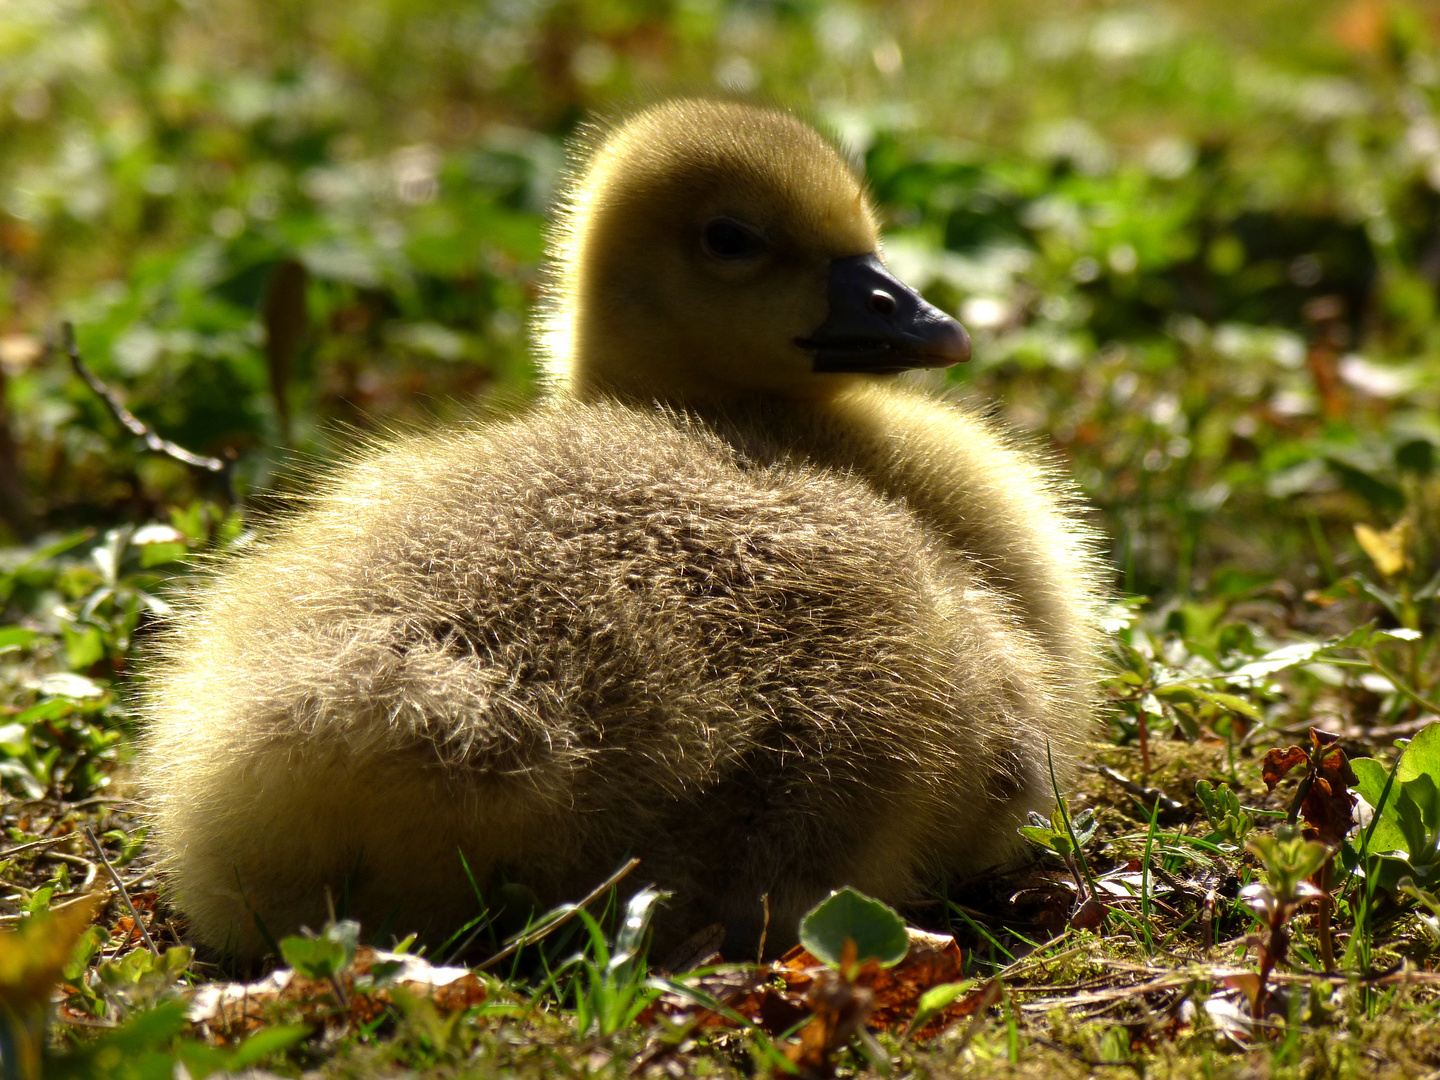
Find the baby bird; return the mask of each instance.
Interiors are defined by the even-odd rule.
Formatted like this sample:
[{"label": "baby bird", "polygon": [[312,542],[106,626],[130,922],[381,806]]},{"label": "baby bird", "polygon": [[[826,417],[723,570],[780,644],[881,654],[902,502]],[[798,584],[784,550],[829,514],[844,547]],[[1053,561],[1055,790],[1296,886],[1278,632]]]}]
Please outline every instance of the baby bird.
[{"label": "baby bird", "polygon": [[176,619],[150,678],[140,770],[164,881],[199,942],[244,958],[265,940],[324,920],[328,893],[370,928],[443,935],[480,910],[471,882],[519,881],[549,904],[581,896],[631,853],[643,859],[637,876],[673,892],[661,931],[672,939],[714,921],[726,925],[728,955],[788,944],[806,908],[846,883],[895,904],[916,898],[941,877],[972,874],[1015,857],[1018,823],[1053,799],[1049,757],[1063,781],[1091,720],[1100,588],[1093,538],[1051,471],[971,412],[896,381],[895,373],[968,359],[965,331],[890,274],[881,258],[876,218],[861,183],[822,136],[785,112],[731,103],[682,99],[647,109],[599,137],[574,179],[552,239],[552,272],[539,341],[550,392],[521,416],[400,439],[339,469],[301,512],[219,570]]}]

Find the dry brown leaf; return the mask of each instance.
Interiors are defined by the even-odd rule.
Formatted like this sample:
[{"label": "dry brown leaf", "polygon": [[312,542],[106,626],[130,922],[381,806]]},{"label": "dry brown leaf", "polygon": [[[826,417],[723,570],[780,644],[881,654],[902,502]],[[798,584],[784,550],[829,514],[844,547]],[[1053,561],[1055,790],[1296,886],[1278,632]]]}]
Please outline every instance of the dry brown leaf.
[{"label": "dry brown leaf", "polygon": [[[280,969],[253,983],[215,983],[196,988],[190,999],[186,1018],[193,1024],[203,1026],[223,1042],[242,1037],[271,1022],[275,1009],[287,1006],[297,1010],[308,1022],[364,1024],[374,1019],[394,1001],[390,989],[398,986],[431,1003],[442,1014],[457,1012],[485,1002],[489,991],[483,979],[464,968],[434,966],[422,957],[385,952],[361,946],[352,964],[339,977],[346,992],[347,1006],[341,1009],[330,981],[307,978],[288,968]],[[379,964],[400,964],[381,986],[370,988],[362,981]]]},{"label": "dry brown leaf", "polygon": [[1311,727],[1310,731],[1311,749],[1309,753],[1299,746],[1269,750],[1262,761],[1262,777],[1269,790],[1273,790],[1283,777],[1296,767],[1305,766],[1308,772],[1301,782],[1304,794],[1299,813],[1306,823],[1305,837],[1337,848],[1354,825],[1353,811],[1358,801],[1350,789],[1359,782],[1338,742],[1340,736]]},{"label": "dry brown leaf", "polygon": [[1268,789],[1272,791],[1291,770],[1307,762],[1306,752],[1300,746],[1292,746],[1284,749],[1274,748],[1267,752],[1262,760],[1262,778]]},{"label": "dry brown leaf", "polygon": [[847,940],[842,952],[839,970],[824,968],[815,975],[804,1000],[813,1015],[800,1031],[797,1041],[786,1048],[785,1055],[790,1067],[775,1066],[772,1075],[777,1078],[796,1074],[808,1080],[826,1080],[834,1075],[836,1055],[862,1030],[875,1005],[875,994],[870,985],[882,970],[878,962],[871,960],[862,965],[857,964],[857,949],[853,940]]}]

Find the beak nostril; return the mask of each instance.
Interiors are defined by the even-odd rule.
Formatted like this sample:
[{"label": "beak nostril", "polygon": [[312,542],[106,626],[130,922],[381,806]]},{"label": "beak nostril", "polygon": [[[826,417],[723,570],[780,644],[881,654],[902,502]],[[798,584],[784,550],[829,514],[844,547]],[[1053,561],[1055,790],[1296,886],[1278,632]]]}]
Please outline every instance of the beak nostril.
[{"label": "beak nostril", "polygon": [[820,374],[841,373],[882,375],[919,368],[943,368],[969,359],[970,349],[967,335],[959,323],[890,274],[875,254],[833,259],[829,269],[829,309],[826,319],[806,338],[795,338],[797,346],[813,352],[812,370]]}]

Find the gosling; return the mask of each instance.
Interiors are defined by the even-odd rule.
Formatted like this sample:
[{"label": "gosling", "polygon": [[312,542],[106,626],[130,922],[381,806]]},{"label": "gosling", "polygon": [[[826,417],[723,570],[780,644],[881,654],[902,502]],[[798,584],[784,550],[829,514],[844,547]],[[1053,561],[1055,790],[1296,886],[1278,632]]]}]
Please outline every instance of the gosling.
[{"label": "gosling", "polygon": [[478,914],[474,886],[515,880],[548,905],[584,894],[630,853],[643,859],[638,876],[673,892],[661,929],[670,940],[715,921],[727,927],[727,955],[786,945],[806,908],[846,883],[894,904],[915,900],[943,876],[968,876],[1016,857],[1018,823],[1052,800],[1051,758],[1063,784],[1091,721],[1101,585],[1093,538],[1053,471],[973,412],[897,380],[896,373],[968,359],[965,331],[892,276],[882,260],[876,218],[862,185],[831,144],[787,112],[730,103],[681,99],[645,110],[598,138],[574,176],[551,239],[551,277],[537,341],[549,392],[523,415],[399,439],[340,468],[302,511],[219,569],[176,618],[150,675],[139,773],[169,894],[201,944],[243,958],[263,952],[264,940],[324,921],[329,896],[370,928],[441,936]]}]

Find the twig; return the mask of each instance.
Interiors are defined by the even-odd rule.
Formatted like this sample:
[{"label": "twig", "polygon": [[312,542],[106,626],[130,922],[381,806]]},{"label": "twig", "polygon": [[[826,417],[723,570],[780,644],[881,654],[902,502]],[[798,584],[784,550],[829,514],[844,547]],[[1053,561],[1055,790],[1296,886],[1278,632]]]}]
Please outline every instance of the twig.
[{"label": "twig", "polygon": [[159,956],[159,951],[149,934],[144,922],[129,896],[128,891],[108,859],[92,829],[88,825],[83,827],[83,831],[108,875],[119,893],[146,945],[153,955]]},{"label": "twig", "polygon": [[1029,1002],[1019,1007],[1028,1012],[1044,1012],[1061,1003],[1067,1008],[1096,1005],[1107,1006],[1120,1002],[1131,1002],[1143,995],[1182,989],[1192,986],[1200,980],[1193,972],[1177,971],[1144,982],[1098,988],[1090,991],[1071,992],[1046,996],[1044,987],[1025,988],[1023,992],[1041,995],[1043,1000]]},{"label": "twig", "polygon": [[118,796],[94,796],[74,802],[68,802],[63,805],[71,809],[94,805],[113,804],[124,804],[139,805],[136,799]]},{"label": "twig", "polygon": [[1078,983],[1049,985],[1041,984],[1021,986],[1017,985],[1007,987],[1008,992],[1015,994],[1050,994],[1054,995],[1087,992],[1110,988],[1120,980],[1120,975],[1106,975]]},{"label": "twig", "polygon": [[521,949],[539,941],[575,917],[580,910],[586,907],[628,875],[641,861],[638,857],[634,857],[577,903],[566,905],[558,916],[519,938],[474,968],[477,972],[487,970],[516,953]]},{"label": "twig", "polygon": [[[1042,970],[1051,964],[1056,964],[1078,953],[1090,951],[1091,946],[1084,944],[1069,947],[1063,951],[1055,952],[1042,956],[1031,954],[1016,960],[1006,967],[995,973],[995,977],[1004,980],[1008,986],[1022,977],[1028,978],[1033,971]],[[1057,937],[1045,943],[1044,948],[1057,949],[1071,932],[1071,927],[1066,927]]]},{"label": "twig", "polygon": [[[1312,982],[1320,981],[1341,987],[1356,982],[1373,986],[1386,986],[1401,983],[1416,985],[1440,986],[1440,972],[1416,970],[1402,962],[1382,971],[1340,972],[1329,974],[1317,971],[1273,971],[1270,980],[1277,983],[1307,985]],[[1218,982],[1230,977],[1254,975],[1249,968],[1225,964],[1194,963],[1184,972],[1193,980],[1207,982]],[[1124,960],[1095,956],[1091,961],[1097,965],[1121,971],[1128,971],[1139,975],[1152,974],[1157,976],[1156,983],[1181,973],[1175,969],[1157,968]],[[1142,990],[1145,984],[1138,984]]]},{"label": "twig", "polygon": [[225,484],[227,495],[233,502],[233,489],[231,485],[231,463],[219,458],[196,454],[162,437],[128,410],[117,394],[91,370],[82,358],[75,339],[73,324],[67,321],[61,324],[62,344],[75,372],[107,406],[115,419],[129,432],[141,440],[147,449],[182,463],[220,476]]},{"label": "twig", "polygon": [[0,853],[0,860],[7,859],[20,853],[40,847],[56,844],[73,838],[72,832],[63,835],[40,839],[22,844]]}]

